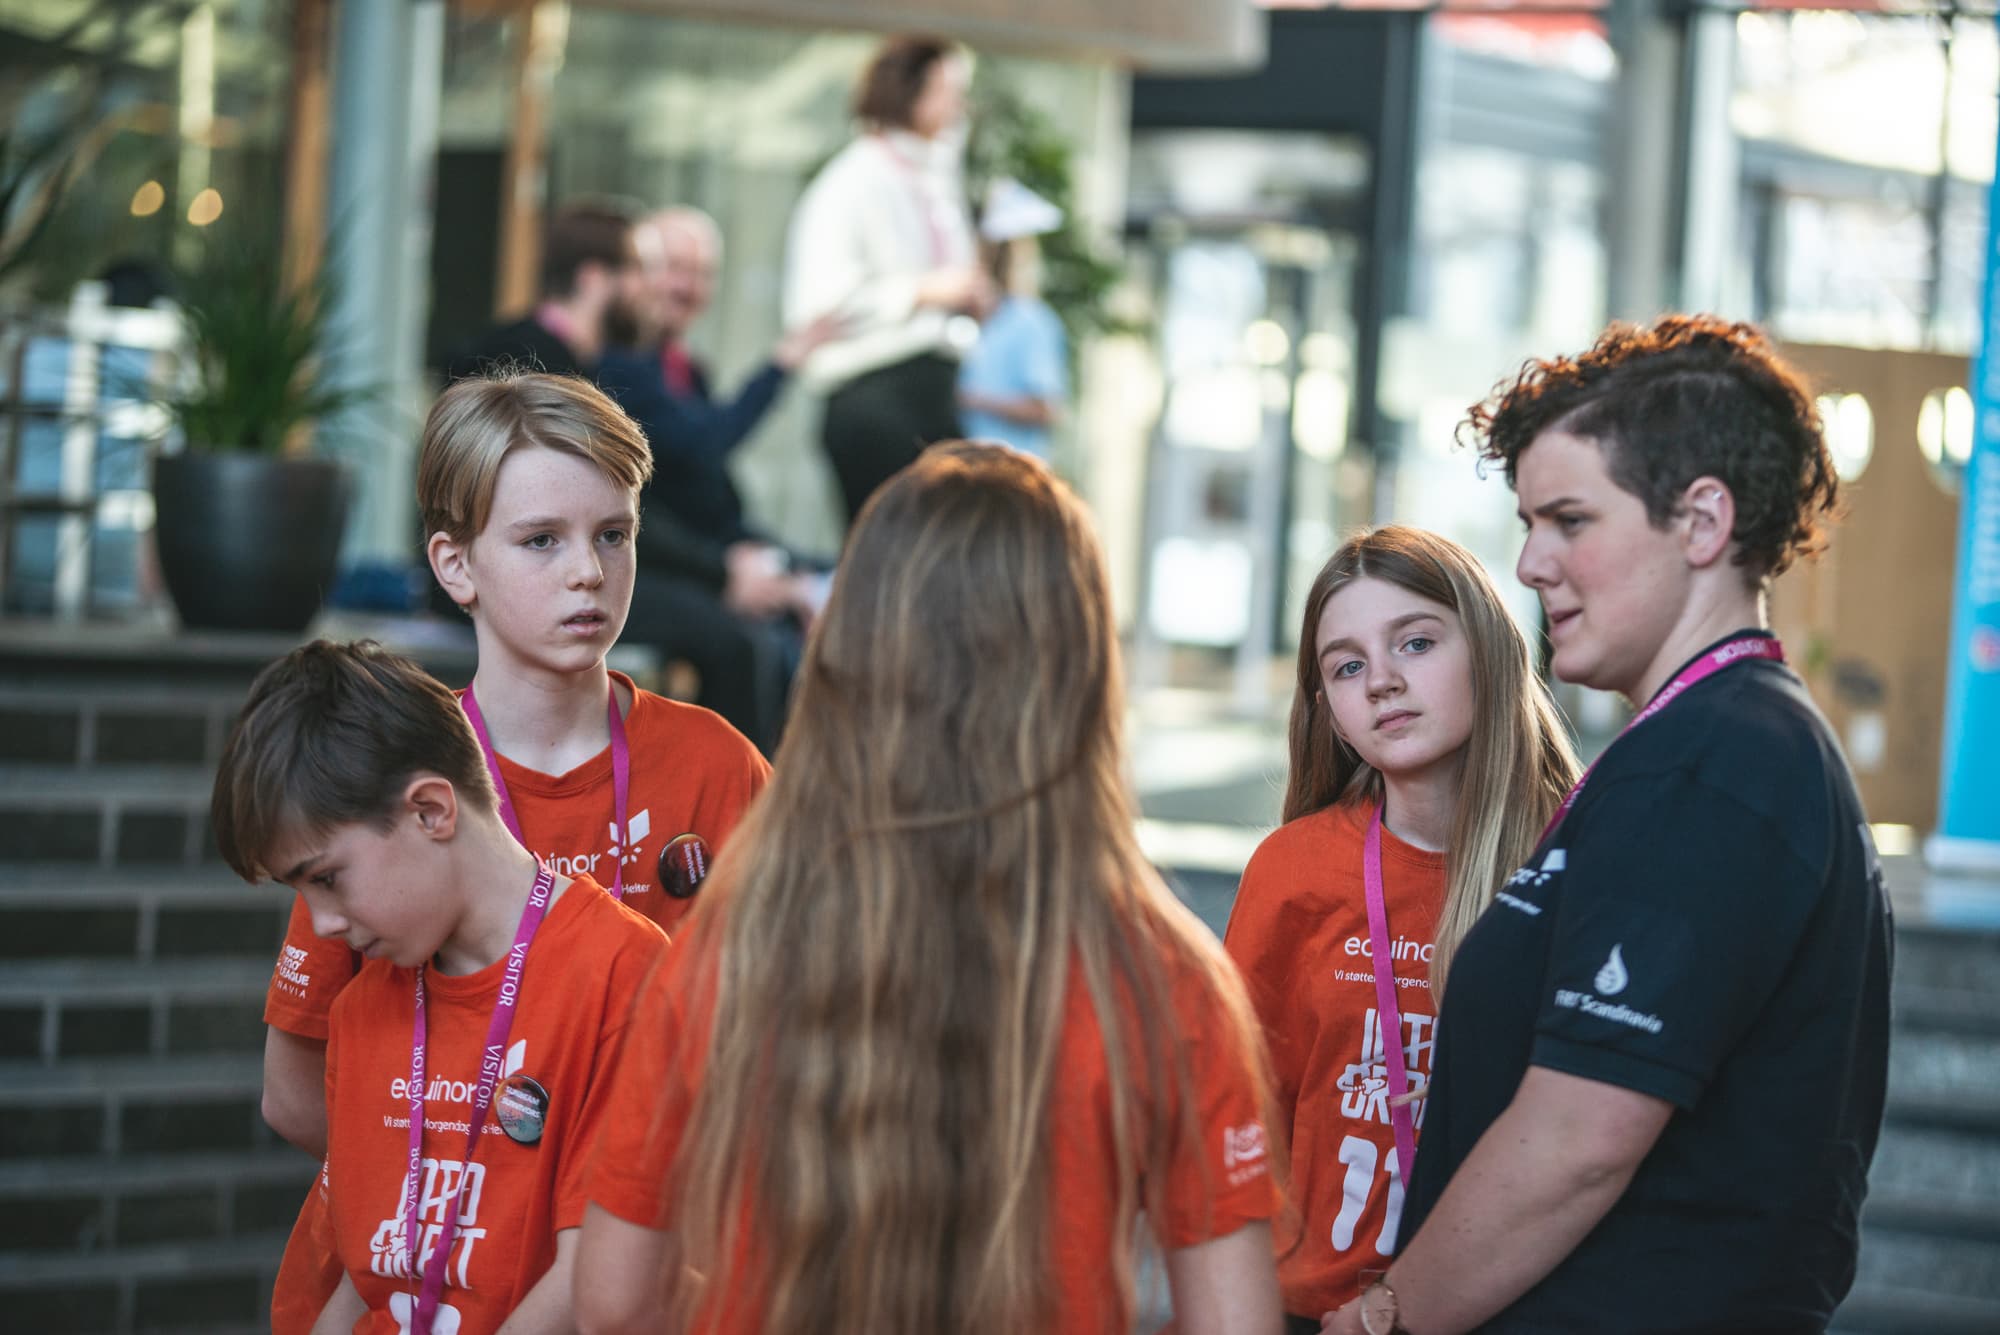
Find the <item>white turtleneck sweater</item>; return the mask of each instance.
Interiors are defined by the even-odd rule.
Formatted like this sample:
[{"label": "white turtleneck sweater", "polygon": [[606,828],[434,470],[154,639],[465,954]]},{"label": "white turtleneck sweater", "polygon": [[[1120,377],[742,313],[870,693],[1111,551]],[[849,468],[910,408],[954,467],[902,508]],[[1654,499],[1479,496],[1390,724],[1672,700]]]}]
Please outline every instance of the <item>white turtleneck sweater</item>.
[{"label": "white turtleneck sweater", "polygon": [[809,184],[790,222],[785,272],[783,321],[789,329],[836,309],[848,320],[845,335],[818,348],[801,368],[804,380],[822,391],[834,390],[864,373],[928,352],[957,356],[950,334],[951,312],[916,305],[918,282],[932,269],[976,263],[976,244],[965,200],[962,172],[962,133],[929,140],[902,130],[860,135],[832,159]]}]

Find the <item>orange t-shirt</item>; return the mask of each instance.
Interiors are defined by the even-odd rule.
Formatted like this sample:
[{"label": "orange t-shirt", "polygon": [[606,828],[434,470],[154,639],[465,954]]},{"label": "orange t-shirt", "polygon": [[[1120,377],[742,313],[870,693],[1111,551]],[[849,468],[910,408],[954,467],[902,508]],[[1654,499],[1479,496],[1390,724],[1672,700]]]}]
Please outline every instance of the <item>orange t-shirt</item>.
[{"label": "orange t-shirt", "polygon": [[[1047,1252],[1054,1262],[1057,1317],[1048,1335],[1128,1331],[1132,1320],[1118,1291],[1114,1256],[1131,1242],[1115,1235],[1116,1153],[1101,1031],[1079,968],[1071,970],[1048,1122],[1052,1208]],[[616,1077],[619,1106],[650,1104],[655,1117],[608,1122],[596,1150],[586,1192],[596,1205],[644,1228],[666,1229],[671,1201],[670,1173],[699,1089],[714,998],[710,982],[693,989],[674,986],[681,970],[701,967],[703,940],[713,941],[719,919],[711,917],[671,948],[667,960],[641,994]],[[1280,1205],[1256,1098],[1251,1059],[1218,1022],[1220,1011],[1203,977],[1189,966],[1172,974],[1181,1046],[1189,1061],[1197,1099],[1180,1113],[1196,1117],[1198,1152],[1183,1151],[1168,1179],[1165,1218],[1152,1221],[1159,1242],[1169,1250],[1195,1245],[1275,1216]],[[762,1314],[738,1292],[700,1334],[753,1331]]]},{"label": "orange t-shirt", "polygon": [[[670,931],[695,900],[670,897],[657,886],[657,859],[666,843],[684,832],[700,835],[713,857],[768,778],[769,766],[749,741],[713,712],[636,689],[626,723],[631,760],[628,816],[632,847],[624,852],[624,903]],[[620,841],[615,827],[611,754],[609,747],[560,777],[541,774],[499,756],[500,768],[531,851],[548,861],[557,874],[589,877],[608,888],[613,882]],[[295,901],[285,943],[266,997],[265,1023],[304,1038],[326,1038],[327,1016],[336,995],[355,971],[355,957],[343,941],[317,938],[302,898]],[[630,679],[613,674],[630,689]]]},{"label": "orange t-shirt", "polygon": [[[669,928],[694,901],[668,897],[653,884],[660,848],[683,831],[697,833],[715,854],[768,778],[770,767],[747,739],[710,711],[637,690],[623,674],[611,674],[634,691],[626,722],[631,761],[628,819],[635,845],[627,855],[625,904]],[[559,777],[528,770],[501,756],[498,761],[531,848],[564,874],[598,876],[609,885],[616,848],[612,768],[609,746],[592,759]],[[302,897],[295,897],[285,942],[267,994],[265,1023],[309,1040],[327,1038],[329,1013],[337,995],[354,975],[358,960],[342,941],[317,938]],[[271,1311],[274,1335],[305,1335],[338,1281],[338,1269],[323,1249],[309,1244],[321,1227],[317,1193],[308,1196],[285,1253]]]},{"label": "orange t-shirt", "polygon": [[[438,1327],[469,1335],[492,1333],[553,1263],[557,1233],[582,1222],[589,1149],[607,1123],[650,1120],[651,1102],[626,1103],[611,1078],[636,991],[667,950],[659,928],[617,902],[587,877],[578,877],[557,898],[529,947],[504,1062],[505,1074],[533,1077],[549,1095],[542,1136],[532,1144],[518,1143],[501,1130],[497,1097],[468,1166],[466,1121],[505,962],[459,977],[427,971],[427,1094],[419,1204],[420,1254],[437,1245],[453,1188],[464,1181],[463,1206],[445,1272]],[[334,1252],[369,1308],[354,1335],[394,1335],[405,1330],[419,1279],[410,1277],[400,1207],[409,1160],[409,1093],[414,992],[412,972],[380,960],[367,963],[334,1005],[327,1063],[329,1150],[323,1182]]]},{"label": "orange t-shirt", "polygon": [[[1244,872],[1225,935],[1225,947],[1241,971],[1270,1043],[1280,1114],[1289,1117],[1292,1195],[1302,1215],[1303,1238],[1279,1263],[1286,1310],[1314,1319],[1356,1297],[1361,1270],[1381,1268],[1395,1251],[1405,1177],[1390,1177],[1395,1145],[1387,1102],[1387,1067],[1378,1023],[1363,870],[1364,843],[1371,806],[1338,805],[1288,823],[1263,840]],[[1444,857],[1406,844],[1384,828],[1382,839],[1383,884],[1406,1063],[1413,1088],[1428,1083],[1437,1028],[1427,970],[1445,886]],[[1424,1103],[1412,1106],[1414,1124],[1421,1129]]]}]

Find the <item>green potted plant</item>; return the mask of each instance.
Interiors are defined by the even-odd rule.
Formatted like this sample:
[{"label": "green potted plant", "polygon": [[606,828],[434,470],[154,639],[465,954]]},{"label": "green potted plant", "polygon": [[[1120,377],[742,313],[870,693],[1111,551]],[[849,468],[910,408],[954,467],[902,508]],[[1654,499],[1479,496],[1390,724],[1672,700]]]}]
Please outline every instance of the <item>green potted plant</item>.
[{"label": "green potted plant", "polygon": [[188,342],[181,387],[163,402],[186,447],[157,457],[154,470],[155,530],[161,573],[184,625],[193,628],[300,631],[312,620],[333,580],[350,501],[350,480],[338,462],[305,452],[315,423],[365,397],[365,392],[327,383],[320,359],[328,308],[326,280],[287,285],[274,246],[211,233],[196,262],[175,274],[176,296],[187,323]]}]

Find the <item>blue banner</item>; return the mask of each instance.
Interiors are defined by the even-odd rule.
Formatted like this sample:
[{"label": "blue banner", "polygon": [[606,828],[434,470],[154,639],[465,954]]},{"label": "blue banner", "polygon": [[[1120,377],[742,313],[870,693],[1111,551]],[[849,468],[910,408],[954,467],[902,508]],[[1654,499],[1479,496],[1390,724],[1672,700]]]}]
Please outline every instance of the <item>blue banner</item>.
[{"label": "blue banner", "polygon": [[1971,386],[1975,407],[1975,441],[1961,484],[1959,534],[1946,701],[1939,829],[1927,848],[1932,864],[1942,869],[2000,869],[2000,282],[2000,169],[1989,197],[1982,308],[1982,337]]}]

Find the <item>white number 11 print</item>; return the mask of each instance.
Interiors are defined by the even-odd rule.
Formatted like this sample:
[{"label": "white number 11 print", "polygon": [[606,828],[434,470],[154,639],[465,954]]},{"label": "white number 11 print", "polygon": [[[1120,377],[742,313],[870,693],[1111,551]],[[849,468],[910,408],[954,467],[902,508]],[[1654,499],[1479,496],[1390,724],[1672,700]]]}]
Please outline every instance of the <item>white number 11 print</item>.
[{"label": "white number 11 print", "polygon": [[[1351,1135],[1343,1140],[1338,1157],[1346,1167],[1343,1204],[1331,1230],[1331,1244],[1338,1253],[1350,1250],[1354,1244],[1354,1234],[1375,1181],[1379,1153],[1374,1141]],[[1394,1254],[1405,1194],[1405,1184],[1397,1168],[1397,1151],[1392,1147],[1381,1159],[1382,1170],[1388,1175],[1388,1192],[1383,1226],[1374,1244],[1376,1253],[1385,1257]]]}]

